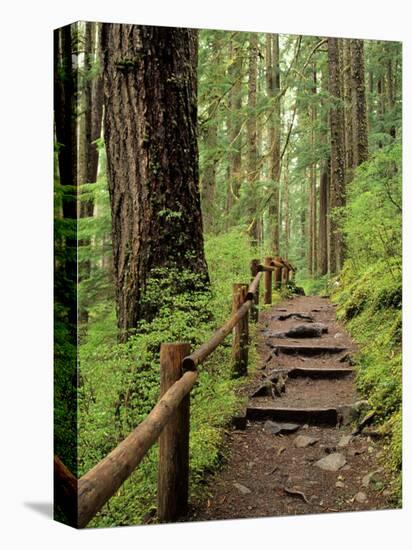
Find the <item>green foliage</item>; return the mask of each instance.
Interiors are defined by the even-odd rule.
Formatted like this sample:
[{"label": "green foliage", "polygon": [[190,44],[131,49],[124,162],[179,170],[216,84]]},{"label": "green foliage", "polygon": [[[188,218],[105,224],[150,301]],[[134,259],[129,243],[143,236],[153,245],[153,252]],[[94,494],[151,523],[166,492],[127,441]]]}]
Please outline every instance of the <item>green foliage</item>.
[{"label": "green foliage", "polygon": [[398,475],[397,498],[400,502],[402,451],[402,355],[401,351],[402,325],[401,226],[401,194],[399,170],[400,158],[400,145],[394,145],[380,151],[359,169],[350,187],[344,227],[348,246],[349,257],[341,274],[333,299],[338,303],[338,316],[347,323],[347,327],[361,348],[357,356],[357,386],[377,413],[378,418],[390,435],[387,451],[387,463]]},{"label": "green foliage", "polygon": [[[98,301],[90,310],[88,331],[80,350],[81,385],[79,391],[79,448],[80,476],[93,466],[136,427],[146,416],[158,399],[159,385],[159,351],[161,342],[188,341],[194,348],[209,338],[211,334],[231,314],[232,282],[246,282],[250,279],[249,266],[253,253],[249,246],[247,237],[236,229],[227,234],[209,238],[205,246],[211,281],[211,288],[205,291],[202,281],[196,289],[196,275],[171,269],[155,274],[148,286],[145,299],[157,307],[157,314],[151,323],[141,323],[135,335],[125,344],[116,343],[116,324],[113,300]],[[241,381],[232,379],[229,338],[200,368],[200,380],[191,394],[191,438],[190,443],[191,491],[196,494],[205,474],[219,465],[223,458],[222,451],[223,430],[228,421],[241,404],[234,393]],[[157,448],[152,448],[143,462],[92,522],[90,526],[107,526],[139,523],[145,514],[156,506]],[[251,366],[257,359],[252,348],[249,352]]]}]

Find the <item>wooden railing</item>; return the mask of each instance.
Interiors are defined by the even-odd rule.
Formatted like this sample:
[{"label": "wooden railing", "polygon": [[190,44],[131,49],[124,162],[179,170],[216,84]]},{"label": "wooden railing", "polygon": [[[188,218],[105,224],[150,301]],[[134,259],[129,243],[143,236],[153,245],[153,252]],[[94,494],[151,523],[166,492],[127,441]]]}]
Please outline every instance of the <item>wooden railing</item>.
[{"label": "wooden railing", "polygon": [[279,289],[288,282],[295,269],[289,262],[278,257],[266,257],[263,264],[257,259],[251,261],[251,284],[238,283],[233,285],[232,315],[207,341],[191,354],[189,343],[163,343],[160,349],[160,398],[148,416],[111,452],[77,481],[59,459],[55,456],[55,502],[63,511],[71,524],[76,527],[85,527],[137,467],[153,444],[159,439],[159,450],[157,516],[160,522],[171,522],[187,514],[189,479],[189,436],[190,392],[198,378],[197,368],[223,341],[233,330],[232,352],[234,377],[247,375],[249,311],[252,321],[258,321],[259,287],[260,279],[264,273],[264,304],[272,304],[272,273],[274,273],[274,288]]}]

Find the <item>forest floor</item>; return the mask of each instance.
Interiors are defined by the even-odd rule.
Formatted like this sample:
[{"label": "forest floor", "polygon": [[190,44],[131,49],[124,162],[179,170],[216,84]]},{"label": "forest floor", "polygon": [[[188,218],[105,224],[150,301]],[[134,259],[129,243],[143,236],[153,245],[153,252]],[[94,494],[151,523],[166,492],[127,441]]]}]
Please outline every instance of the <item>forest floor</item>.
[{"label": "forest floor", "polygon": [[[209,478],[205,487],[206,497],[192,504],[189,521],[246,518],[347,511],[387,509],[392,507],[389,476],[382,467],[383,441],[367,426],[357,435],[353,435],[354,425],[362,419],[368,409],[356,393],[351,357],[356,348],[342,325],[336,321],[335,309],[328,299],[309,296],[288,299],[261,314],[257,328],[260,363],[245,390],[249,398],[244,429],[234,428],[227,433],[227,460],[221,470]],[[277,338],[274,333],[283,332],[302,324],[314,326],[312,322],[325,324],[328,332],[314,338]],[[279,320],[279,316],[295,312],[311,317],[314,321],[292,317],[286,320]],[[285,391],[279,393],[269,380],[277,382],[277,390],[281,389],[283,377]],[[252,397],[259,388],[268,395]],[[305,349],[288,349],[277,346],[301,347]]]}]

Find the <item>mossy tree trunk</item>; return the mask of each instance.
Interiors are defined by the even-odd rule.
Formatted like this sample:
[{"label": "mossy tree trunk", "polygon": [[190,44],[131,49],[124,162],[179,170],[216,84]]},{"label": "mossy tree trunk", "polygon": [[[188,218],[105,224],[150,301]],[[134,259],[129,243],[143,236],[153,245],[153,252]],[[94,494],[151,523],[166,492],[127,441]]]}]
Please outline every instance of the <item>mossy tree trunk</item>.
[{"label": "mossy tree trunk", "polygon": [[142,319],[151,320],[156,313],[150,303],[144,299],[148,282],[155,269],[172,267],[191,270],[207,284],[208,275],[204,252],[199,187],[197,134],[197,31],[188,29],[115,24],[104,24],[102,30],[105,120],[104,131],[107,155],[107,170],[112,216],[112,237],[118,325],[120,332],[119,340],[125,340]]}]

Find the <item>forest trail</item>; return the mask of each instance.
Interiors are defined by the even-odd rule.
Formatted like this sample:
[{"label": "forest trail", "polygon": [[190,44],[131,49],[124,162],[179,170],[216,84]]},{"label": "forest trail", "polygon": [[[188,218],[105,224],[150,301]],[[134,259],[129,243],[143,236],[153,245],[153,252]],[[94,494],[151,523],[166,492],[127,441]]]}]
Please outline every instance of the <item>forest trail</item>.
[{"label": "forest trail", "polygon": [[[220,519],[247,518],[329,512],[386,509],[391,507],[388,480],[380,464],[383,443],[367,427],[354,436],[351,421],[361,421],[367,410],[356,393],[350,354],[356,348],[341,324],[336,321],[335,308],[327,298],[304,296],[286,300],[261,314],[258,326],[258,348],[260,360],[255,375],[245,390],[249,396],[244,429],[234,428],[228,433],[228,460],[224,466],[206,485],[207,497],[193,505],[189,519],[193,521]],[[320,336],[308,338],[279,338],[279,332],[284,332],[303,324],[307,327],[328,331]],[[285,320],[280,319],[292,313],[300,313],[303,319],[293,315]]]}]

